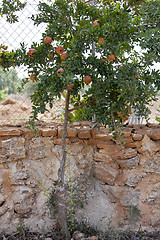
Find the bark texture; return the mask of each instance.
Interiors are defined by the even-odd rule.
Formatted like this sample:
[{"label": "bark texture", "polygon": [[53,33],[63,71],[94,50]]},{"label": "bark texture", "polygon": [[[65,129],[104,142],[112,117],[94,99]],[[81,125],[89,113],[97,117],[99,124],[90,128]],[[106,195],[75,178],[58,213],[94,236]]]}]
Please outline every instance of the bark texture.
[{"label": "bark texture", "polygon": [[64,180],[65,168],[67,152],[66,149],[66,142],[67,126],[68,122],[69,106],[70,90],[67,90],[66,100],[65,105],[65,112],[63,128],[62,141],[62,159],[60,165],[60,167],[58,173],[58,189],[57,193],[58,205],[58,224],[63,234],[64,240],[68,240],[70,239],[70,235],[68,230],[67,221],[67,214],[66,193],[64,184]]}]

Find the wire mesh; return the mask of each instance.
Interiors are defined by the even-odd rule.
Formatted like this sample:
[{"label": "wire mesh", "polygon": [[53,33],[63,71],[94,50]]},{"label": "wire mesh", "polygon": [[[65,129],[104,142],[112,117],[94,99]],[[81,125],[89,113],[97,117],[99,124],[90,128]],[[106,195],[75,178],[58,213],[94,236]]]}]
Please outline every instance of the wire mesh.
[{"label": "wire mesh", "polygon": [[142,124],[151,123],[158,124],[159,122],[158,123],[158,118],[160,118],[160,111],[159,113],[160,107],[160,97],[158,94],[157,97],[157,101],[153,101],[147,106],[149,110],[148,113],[147,121],[145,118],[137,116],[136,112],[133,111],[128,120],[129,123],[132,124]]},{"label": "wire mesh", "polygon": [[[17,92],[16,84],[20,84],[22,78],[27,76],[26,70],[23,66],[18,68],[14,69],[9,70],[11,71],[5,75],[0,70],[0,84],[5,86],[0,86],[0,125],[9,123],[14,124],[28,121],[30,115],[32,110],[30,99],[31,84],[27,87],[26,87],[24,92],[20,93]],[[29,48],[32,42],[39,42],[41,38],[41,34],[45,29],[46,24],[41,24],[38,26],[34,25],[30,17],[38,12],[38,7],[39,0],[27,0],[27,4],[24,9],[15,14],[19,15],[18,16],[18,22],[11,24],[5,21],[5,16],[0,18],[0,44],[7,45],[9,50],[16,49],[20,47],[20,43],[24,42],[27,47]],[[39,120],[50,121],[60,121],[62,114],[60,113],[56,114],[56,109],[63,109],[64,105],[63,100],[61,101],[55,102],[54,106],[52,110],[48,112],[46,112],[44,116],[39,116]],[[159,106],[160,102],[160,98],[158,95],[158,101],[153,103],[150,107],[151,114],[149,115],[150,119],[149,122],[153,123],[157,123],[156,118],[159,114],[157,110]],[[146,123],[142,118],[138,118],[134,113],[130,116],[129,121],[131,123]],[[8,86],[6,84],[2,84],[3,82],[7,82]],[[10,80],[12,79],[12,87],[11,84]],[[16,76],[16,82],[14,81]],[[12,77],[8,75],[12,75]]]},{"label": "wire mesh", "polygon": [[[32,83],[30,83],[26,86],[24,91],[22,93],[18,93],[17,88],[10,86],[12,81],[12,85],[16,85],[19,86],[23,78],[27,77],[27,70],[23,67],[20,67],[11,69],[8,73],[4,73],[0,70],[0,105],[0,125],[5,124],[15,124],[28,121],[30,115],[32,110],[32,105],[30,101],[30,96],[32,87]],[[6,21],[5,16],[0,18],[0,44],[7,46],[9,51],[14,50],[20,47],[20,43],[24,42],[27,47],[30,48],[32,42],[39,42],[41,38],[41,34],[45,29],[46,24],[41,24],[38,26],[34,25],[31,19],[32,14],[36,14],[38,11],[38,6],[39,0],[27,0],[27,4],[24,9],[16,13],[18,17],[18,22],[10,24],[10,23]],[[59,115],[55,114],[55,109],[61,107],[64,101],[59,101],[61,102],[56,102],[53,110],[43,116],[40,116],[40,120],[44,120],[48,121],[56,119],[59,119]]]}]

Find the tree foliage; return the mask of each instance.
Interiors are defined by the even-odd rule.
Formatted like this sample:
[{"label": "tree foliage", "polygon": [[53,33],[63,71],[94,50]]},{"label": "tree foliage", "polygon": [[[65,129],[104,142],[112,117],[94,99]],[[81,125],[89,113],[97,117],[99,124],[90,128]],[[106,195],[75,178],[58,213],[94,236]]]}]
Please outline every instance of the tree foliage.
[{"label": "tree foliage", "polygon": [[6,20],[11,23],[13,23],[17,21],[18,19],[17,15],[14,13],[16,12],[23,9],[25,7],[26,3],[22,3],[21,1],[17,0],[2,0],[2,2],[0,4],[0,16],[4,16],[4,15],[6,16]]},{"label": "tree foliage", "polygon": [[0,66],[5,70],[7,69],[8,71],[11,66],[13,67],[15,66],[15,62],[16,54],[12,49],[12,51],[8,51],[8,46],[3,45],[2,43],[0,46]]},{"label": "tree foliage", "polygon": [[[20,80],[18,77],[17,73],[15,69],[10,69],[10,67],[14,67],[15,65],[15,59],[16,53],[13,51],[9,52],[7,46],[1,44],[0,47],[0,91],[5,93],[5,95],[7,94],[16,93],[18,88],[20,85]],[[7,69],[8,71],[5,70]],[[1,98],[3,98],[2,96]]]},{"label": "tree foliage", "polygon": [[[92,7],[90,2],[63,0],[56,0],[55,2],[49,1],[48,3],[40,2],[39,7],[39,14],[32,16],[33,21],[38,25],[44,22],[48,24],[46,30],[42,35],[42,39],[40,43],[34,43],[30,46],[37,51],[31,57],[27,53],[28,51],[23,43],[21,49],[17,51],[17,64],[24,63],[28,68],[28,72],[29,76],[35,74],[36,90],[32,96],[32,100],[34,107],[34,118],[37,117],[38,112],[44,113],[47,102],[52,108],[53,99],[57,97],[61,98],[61,93],[66,90],[68,84],[75,84],[70,92],[73,97],[79,97],[79,91],[85,86],[84,79],[85,76],[90,76],[92,80],[88,89],[83,96],[87,104],[87,111],[91,115],[96,114],[96,123],[107,125],[112,129],[117,125],[119,126],[129,113],[129,107],[135,108],[142,116],[147,116],[146,104],[155,98],[155,94],[159,86],[159,71],[153,68],[153,61],[159,62],[159,0],[143,1],[141,4],[140,1],[99,1]],[[58,45],[62,46],[68,55],[67,59],[63,62],[60,56],[55,50]],[[53,41],[50,45],[43,42],[46,36],[52,37]],[[57,76],[57,70],[62,68],[65,71],[59,76]],[[136,50],[135,45],[139,45],[143,51]],[[95,27],[94,21],[99,22]],[[50,53],[53,58],[48,57]],[[112,60],[109,59],[112,55]]]}]

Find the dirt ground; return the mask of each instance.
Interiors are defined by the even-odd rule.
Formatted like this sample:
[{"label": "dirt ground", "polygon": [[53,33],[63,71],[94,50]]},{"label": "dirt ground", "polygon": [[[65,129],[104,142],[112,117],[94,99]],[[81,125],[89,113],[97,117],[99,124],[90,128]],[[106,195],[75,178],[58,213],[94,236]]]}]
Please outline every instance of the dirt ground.
[{"label": "dirt ground", "polygon": [[[32,105],[28,96],[22,95],[24,96],[13,95],[9,95],[7,99],[8,100],[0,101],[0,125],[11,124],[17,124],[27,122],[31,113],[32,109]],[[49,107],[49,112],[45,112],[45,114],[43,115],[39,114],[39,120],[47,122],[61,122],[61,118],[63,118],[63,114],[62,113],[64,109],[64,99],[60,100],[58,100],[54,102],[53,107],[50,111]],[[157,111],[157,109],[160,109],[160,96],[159,96],[157,101],[152,103],[152,106],[149,106],[150,111],[151,111],[149,123],[158,123],[155,118],[159,115],[160,118],[160,112]],[[146,123],[144,120],[142,123]]]},{"label": "dirt ground", "polygon": [[[117,240],[160,240],[160,234],[159,232],[149,233],[144,231],[132,232],[121,232],[113,231],[115,232],[106,233],[102,235],[95,231],[89,233],[88,232],[84,233],[82,233],[84,237],[78,238],[76,238],[72,237],[76,234],[71,234],[71,240]],[[60,233],[61,232],[40,233],[42,234],[38,233],[27,232],[22,231],[22,232],[13,233],[12,235],[1,235],[0,233],[0,240],[64,240],[64,239]]]},{"label": "dirt ground", "polygon": [[[16,124],[23,123],[28,121],[32,111],[32,105],[29,97],[24,95],[23,96],[11,95],[9,96],[8,96],[7,100],[1,101],[0,102],[0,125],[11,124]],[[45,115],[39,114],[39,120],[49,122],[60,122],[63,115],[62,113],[64,108],[64,100],[62,99],[63,100],[58,100],[54,102],[53,107],[49,112],[45,112]]]}]

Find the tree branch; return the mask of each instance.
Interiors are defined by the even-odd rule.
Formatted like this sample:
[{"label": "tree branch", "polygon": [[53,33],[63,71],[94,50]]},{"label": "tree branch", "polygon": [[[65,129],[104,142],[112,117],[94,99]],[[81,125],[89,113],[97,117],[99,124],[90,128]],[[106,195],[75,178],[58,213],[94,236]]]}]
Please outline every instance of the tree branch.
[{"label": "tree branch", "polygon": [[62,143],[62,159],[60,165],[60,167],[58,173],[58,181],[62,183],[63,185],[64,183],[64,173],[65,169],[66,157],[67,154],[66,149],[66,142],[67,126],[68,122],[69,106],[70,90],[67,90],[67,93],[65,103],[65,113],[63,126]]},{"label": "tree branch", "polygon": [[96,100],[94,99],[93,99],[89,101],[88,102],[76,107],[69,109],[67,110],[70,112],[74,111],[75,110],[79,109],[86,106],[90,103]]}]

